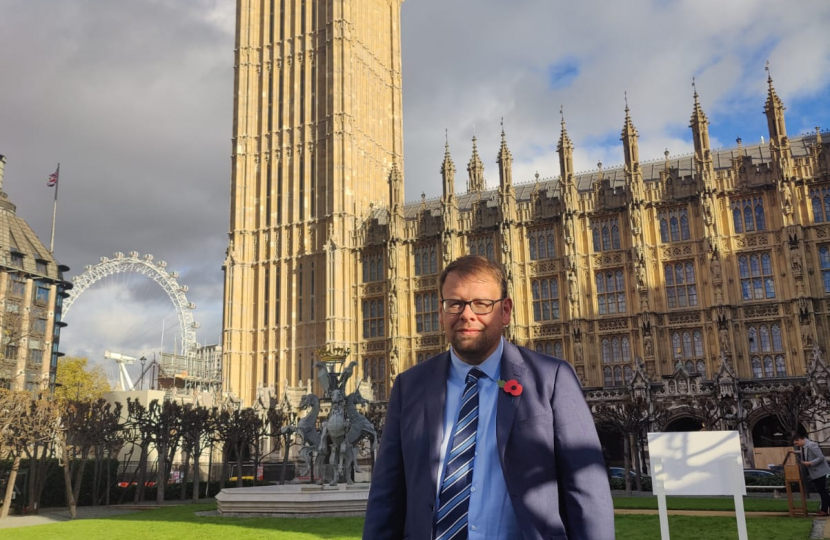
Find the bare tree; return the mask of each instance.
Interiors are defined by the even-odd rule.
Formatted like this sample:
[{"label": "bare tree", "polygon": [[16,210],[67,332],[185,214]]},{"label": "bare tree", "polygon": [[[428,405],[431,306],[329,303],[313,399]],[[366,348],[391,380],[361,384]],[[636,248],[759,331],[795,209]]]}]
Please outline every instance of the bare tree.
[{"label": "bare tree", "polygon": [[790,441],[797,434],[803,425],[810,425],[818,417],[828,413],[827,401],[821,396],[814,396],[808,382],[798,382],[789,387],[774,390],[759,396],[760,405],[763,410],[777,419]]},{"label": "bare tree", "polygon": [[30,394],[21,392],[7,394],[9,401],[3,400],[5,403],[0,404],[0,409],[5,411],[2,415],[6,417],[0,426],[0,431],[13,455],[13,463],[3,505],[0,511],[0,518],[6,517],[9,509],[13,488],[22,457],[30,447],[44,444],[54,438],[57,430],[57,409],[54,403],[43,399],[33,400]]},{"label": "bare tree", "polygon": [[596,404],[593,408],[593,414],[598,426],[618,435],[622,438],[624,453],[624,476],[626,493],[630,495],[632,490],[630,473],[633,461],[634,465],[637,489],[642,491],[641,464],[639,458],[639,447],[643,432],[662,424],[664,413],[663,409],[641,397],[637,397],[627,394],[623,400]]},{"label": "bare tree", "polygon": [[222,486],[228,478],[228,467],[231,456],[235,457],[237,469],[237,487],[243,487],[243,475],[242,471],[244,455],[251,445],[255,443],[262,421],[252,408],[239,410],[235,409],[226,409],[221,411],[217,417],[216,430],[218,441],[222,443],[223,464],[222,469]]},{"label": "bare tree", "polygon": [[200,460],[213,428],[216,409],[208,409],[204,407],[186,404],[183,409],[181,417],[181,430],[182,442],[181,447],[186,457],[182,486],[181,499],[185,500],[189,469],[188,461],[193,460],[193,482],[192,499],[195,503],[199,498],[200,472]]}]

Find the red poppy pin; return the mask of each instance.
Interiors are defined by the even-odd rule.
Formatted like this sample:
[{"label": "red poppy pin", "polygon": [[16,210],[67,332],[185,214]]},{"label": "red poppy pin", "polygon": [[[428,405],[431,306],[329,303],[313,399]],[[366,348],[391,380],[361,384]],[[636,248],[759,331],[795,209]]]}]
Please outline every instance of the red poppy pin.
[{"label": "red poppy pin", "polygon": [[522,395],[523,387],[517,380],[513,379],[506,381],[499,379],[497,382],[500,387],[507,393],[515,397]]}]

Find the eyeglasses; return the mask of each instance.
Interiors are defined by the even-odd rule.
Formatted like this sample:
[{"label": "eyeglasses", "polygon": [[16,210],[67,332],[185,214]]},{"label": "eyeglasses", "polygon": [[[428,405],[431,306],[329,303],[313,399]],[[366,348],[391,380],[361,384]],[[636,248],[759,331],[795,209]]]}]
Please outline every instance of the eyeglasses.
[{"label": "eyeglasses", "polygon": [[506,299],[504,297],[497,300],[477,299],[467,301],[452,299],[446,299],[442,300],[442,308],[445,313],[454,314],[461,314],[465,309],[467,305],[469,305],[473,313],[479,315],[488,314],[492,312],[495,304]]}]

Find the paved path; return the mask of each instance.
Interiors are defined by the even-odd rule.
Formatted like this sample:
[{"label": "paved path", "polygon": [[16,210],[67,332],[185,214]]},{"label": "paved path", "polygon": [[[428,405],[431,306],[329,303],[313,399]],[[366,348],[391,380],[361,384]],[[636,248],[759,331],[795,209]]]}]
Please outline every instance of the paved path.
[{"label": "paved path", "polygon": [[[69,521],[70,519],[68,510],[64,508],[47,508],[41,510],[38,515],[10,515],[0,521],[0,529],[47,524]],[[118,515],[133,513],[146,509],[147,507],[108,506],[88,507],[84,506],[77,509],[78,519],[87,519],[106,518]]]}]

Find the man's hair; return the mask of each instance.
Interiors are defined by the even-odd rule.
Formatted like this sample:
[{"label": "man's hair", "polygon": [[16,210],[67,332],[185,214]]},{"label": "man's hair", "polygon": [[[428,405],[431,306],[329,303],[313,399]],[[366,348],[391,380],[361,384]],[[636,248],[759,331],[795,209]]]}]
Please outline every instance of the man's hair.
[{"label": "man's hair", "polygon": [[802,440],[807,438],[804,435],[800,434],[795,434],[792,438],[792,440],[793,442]]},{"label": "man's hair", "polygon": [[496,283],[500,285],[502,298],[508,298],[507,283],[504,273],[500,265],[484,257],[473,255],[466,255],[455,260],[448,265],[442,272],[439,278],[439,292],[442,299],[443,297],[443,286],[448,275],[453,272],[457,273],[461,278],[466,278],[474,276],[486,276],[493,279]]}]

